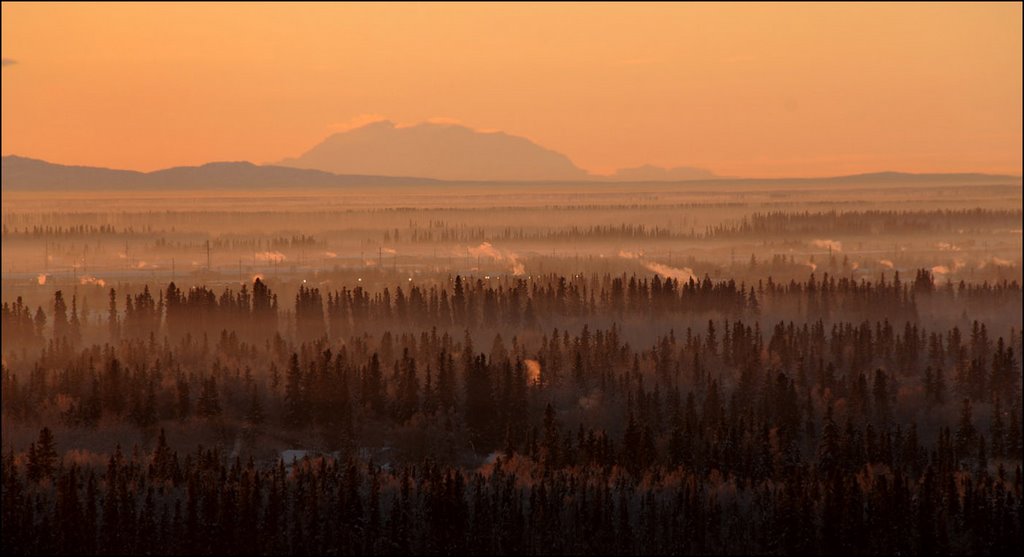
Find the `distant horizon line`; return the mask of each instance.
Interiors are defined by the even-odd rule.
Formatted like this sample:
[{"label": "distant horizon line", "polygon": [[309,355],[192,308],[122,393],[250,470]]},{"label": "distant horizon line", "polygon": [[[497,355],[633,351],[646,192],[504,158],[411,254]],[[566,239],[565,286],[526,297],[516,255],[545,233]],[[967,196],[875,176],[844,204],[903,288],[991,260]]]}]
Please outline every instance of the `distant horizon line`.
[{"label": "distant horizon line", "polygon": [[[580,179],[543,179],[521,180],[473,179],[448,179],[425,176],[413,176],[378,174],[339,173],[310,168],[301,168],[271,163],[263,164],[247,160],[214,160],[199,164],[184,164],[165,167],[152,170],[142,170],[80,164],[71,164],[12,153],[2,155],[2,159],[19,159],[69,168],[95,169],[148,175],[175,169],[200,168],[215,165],[242,164],[263,168],[275,168],[315,172],[336,176],[378,177],[383,178],[424,180],[449,183],[569,183],[592,182],[653,183],[738,181],[748,180],[767,181],[798,180],[820,180],[863,177],[878,177],[887,175],[906,176],[951,176],[964,175],[1022,179],[1022,174],[1017,174],[971,171],[941,172],[923,172],[888,169],[853,173],[809,176],[792,176],[772,177],[715,175],[703,178],[663,179],[636,179],[615,178],[615,174],[594,174],[587,172],[588,177]],[[640,165],[668,169],[674,167],[659,167],[655,165]]]}]

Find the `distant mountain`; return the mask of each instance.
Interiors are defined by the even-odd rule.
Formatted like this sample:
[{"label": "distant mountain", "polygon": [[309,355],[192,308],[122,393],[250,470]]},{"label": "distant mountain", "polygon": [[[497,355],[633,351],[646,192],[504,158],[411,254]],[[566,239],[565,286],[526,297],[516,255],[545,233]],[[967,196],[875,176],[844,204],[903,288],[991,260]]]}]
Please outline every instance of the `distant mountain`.
[{"label": "distant mountain", "polygon": [[299,157],[286,159],[277,163],[283,166],[312,169],[343,174],[364,174],[394,176],[419,176],[448,180],[499,181],[553,181],[584,180],[592,178],[564,155],[542,147],[527,139],[498,132],[488,133],[453,124],[424,123],[412,126],[396,126],[392,121],[380,121],[351,130],[334,134]]},{"label": "distant mountain", "polygon": [[604,178],[608,180],[634,182],[649,181],[682,181],[715,179],[720,177],[709,170],[695,167],[678,167],[666,168],[648,164],[637,167],[619,169],[613,174]]},{"label": "distant mountain", "polygon": [[889,171],[866,173],[816,179],[808,178],[803,180],[812,180],[825,181],[833,183],[876,184],[901,183],[905,184],[924,183],[954,183],[969,184],[1020,183],[1021,176],[1004,175],[980,173],[913,173]]},{"label": "distant mountain", "polygon": [[690,185],[706,182],[717,187],[765,186],[778,187],[814,187],[828,185],[870,187],[947,186],[998,185],[1021,185],[1021,176],[974,173],[911,173],[887,171],[880,172],[828,177],[793,178],[722,178],[714,180],[702,180],[690,181]]},{"label": "distant mountain", "polygon": [[70,166],[55,164],[40,160],[16,156],[4,156],[0,165],[3,190],[21,189],[25,190],[100,187],[119,189],[136,187],[145,177],[144,173],[133,171],[81,166]]},{"label": "distant mountain", "polygon": [[423,178],[341,175],[319,171],[273,166],[261,166],[246,162],[217,162],[191,167],[176,167],[147,173],[132,171],[80,166],[67,166],[19,156],[3,156],[2,161],[2,190],[7,191],[20,191],[98,189],[165,189],[224,188],[231,189],[309,187],[326,187],[368,185],[429,184],[437,181]]},{"label": "distant mountain", "polygon": [[267,165],[258,165],[248,162],[215,162],[197,166],[175,167],[146,173],[136,171],[56,164],[40,160],[11,155],[2,157],[2,191],[86,190],[235,189],[378,186],[459,184],[485,187],[499,184],[544,187],[548,182],[565,185],[620,186],[624,184],[657,184],[658,188],[670,187],[677,183],[689,189],[705,188],[714,190],[744,188],[805,188],[825,186],[882,187],[1001,185],[1021,185],[1021,177],[972,173],[946,174],[917,174],[886,172],[833,177],[756,179],[715,177],[701,178],[640,179],[661,174],[656,172],[639,174],[628,180],[586,175],[582,178],[558,180],[477,180],[460,182],[414,177],[338,174],[316,170]]}]

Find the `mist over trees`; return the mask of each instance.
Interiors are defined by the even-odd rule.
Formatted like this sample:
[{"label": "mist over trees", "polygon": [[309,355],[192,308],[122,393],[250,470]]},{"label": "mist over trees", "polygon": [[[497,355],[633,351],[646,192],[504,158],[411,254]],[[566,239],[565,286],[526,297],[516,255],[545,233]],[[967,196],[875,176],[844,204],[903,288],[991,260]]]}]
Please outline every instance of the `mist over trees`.
[{"label": "mist over trees", "polygon": [[1022,476],[1022,317],[1019,185],[890,184],[875,176],[866,183],[793,184],[703,191],[653,184],[569,186],[551,191],[534,186],[440,186],[428,196],[418,189],[319,191],[83,194],[72,201],[4,193],[1,339],[2,545],[5,554],[773,554],[1020,553]]},{"label": "mist over trees", "polygon": [[[4,440],[3,547],[11,553],[249,553],[262,551],[332,553],[761,553],[1009,552],[1019,549],[1021,478],[1021,333],[1019,312],[995,326],[968,317],[981,306],[1021,307],[1018,283],[942,285],[924,268],[910,280],[898,275],[857,282],[824,274],[782,284],[768,276],[754,284],[641,275],[546,275],[501,282],[459,275],[429,286],[398,284],[380,289],[300,287],[289,303],[259,278],[238,288],[180,287],[173,282],[123,295],[111,287],[105,317],[83,320],[76,296],[57,291],[48,305],[31,310],[20,299],[3,305],[3,421],[27,446]],[[938,308],[952,316],[951,326],[923,322],[918,313]],[[94,447],[76,447],[76,440],[122,431]]]},{"label": "mist over trees", "polygon": [[3,154],[0,164],[0,555],[1024,555],[1024,182],[1021,175],[1021,3],[738,6],[619,4],[490,6],[326,4],[225,5],[3,2]]}]

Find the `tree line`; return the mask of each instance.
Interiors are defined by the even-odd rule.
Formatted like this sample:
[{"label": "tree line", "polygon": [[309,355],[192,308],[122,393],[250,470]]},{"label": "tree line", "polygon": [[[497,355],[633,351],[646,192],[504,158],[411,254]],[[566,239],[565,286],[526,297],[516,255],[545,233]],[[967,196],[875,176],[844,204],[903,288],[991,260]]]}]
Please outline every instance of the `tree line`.
[{"label": "tree line", "polygon": [[[1019,300],[1017,284],[936,285],[929,272],[919,271],[911,282],[896,276],[871,283],[812,276],[805,282],[745,284],[635,276],[543,277],[499,284],[454,277],[449,286],[405,285],[394,290],[297,288],[291,318],[262,279],[218,296],[204,287],[128,293],[122,313],[113,291],[106,320],[82,320],[75,301],[58,292],[40,327],[22,301],[4,305],[3,425],[39,431],[30,444],[3,446],[3,548],[5,553],[328,553],[332,554],[597,553],[1005,553],[1021,551],[1021,329],[977,320],[943,327],[917,318],[921,304],[953,305],[952,310]],[[104,454],[105,466],[74,451],[78,434],[122,430],[125,424],[145,440]],[[295,463],[260,448],[281,446],[309,451],[310,457]],[[202,431],[222,441],[199,447],[189,439]]]}]

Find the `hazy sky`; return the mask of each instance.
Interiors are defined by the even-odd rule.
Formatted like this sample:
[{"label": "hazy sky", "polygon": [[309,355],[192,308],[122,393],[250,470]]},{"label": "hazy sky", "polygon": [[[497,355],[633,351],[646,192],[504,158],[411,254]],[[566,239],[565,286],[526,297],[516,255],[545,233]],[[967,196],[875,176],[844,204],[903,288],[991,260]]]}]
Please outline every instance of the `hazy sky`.
[{"label": "hazy sky", "polygon": [[240,5],[2,4],[2,152],[61,162],[145,170],[217,160],[273,161],[302,153],[334,131],[375,114],[406,124],[443,116],[479,129],[501,129],[566,154],[580,167],[599,173],[643,164],[700,166],[735,176],[811,176],[887,170],[922,172],[973,171],[1021,174],[1022,130],[1022,4],[698,5],[694,4],[504,5]]}]

